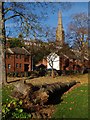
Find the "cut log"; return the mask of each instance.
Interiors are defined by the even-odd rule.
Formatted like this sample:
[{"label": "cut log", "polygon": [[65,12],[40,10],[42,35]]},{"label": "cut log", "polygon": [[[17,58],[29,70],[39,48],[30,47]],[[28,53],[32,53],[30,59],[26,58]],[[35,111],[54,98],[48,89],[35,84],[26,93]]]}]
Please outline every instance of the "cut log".
[{"label": "cut log", "polygon": [[73,86],[77,84],[77,82],[75,81],[71,81],[73,82],[63,83],[59,82],[51,84],[46,84],[41,87],[38,91],[33,92],[32,96],[31,94],[32,100],[35,99],[36,101],[35,102],[39,104],[43,104],[42,105],[48,102],[48,101],[51,102],[54,100],[58,99],[59,97],[59,100],[61,95],[62,97],[62,94],[68,90]]},{"label": "cut log", "polygon": [[17,93],[15,95],[14,93],[14,98],[15,96],[19,99],[23,99],[24,102],[26,100],[29,104],[29,101],[33,103],[33,104],[37,104],[42,105],[49,102],[49,103],[53,101],[53,100],[55,101],[60,100],[60,98],[64,92],[68,91],[71,87],[77,84],[77,83],[76,81],[72,81],[70,82],[64,83],[58,82],[50,84],[46,84],[39,86],[35,86],[30,83],[29,85],[29,83],[19,82],[15,84],[15,89],[13,90]]},{"label": "cut log", "polygon": [[14,91],[20,92],[22,94],[26,95],[32,90],[33,86],[32,84],[28,84],[28,85],[23,82],[25,81],[22,80],[20,81],[19,81],[15,83],[14,84]]}]

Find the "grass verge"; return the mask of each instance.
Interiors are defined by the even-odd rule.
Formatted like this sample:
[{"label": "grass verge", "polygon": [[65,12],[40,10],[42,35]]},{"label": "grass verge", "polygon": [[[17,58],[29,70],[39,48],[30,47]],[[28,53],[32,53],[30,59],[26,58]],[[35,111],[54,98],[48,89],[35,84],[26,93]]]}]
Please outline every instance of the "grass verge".
[{"label": "grass verge", "polygon": [[63,100],[63,102],[62,102],[56,106],[56,110],[52,116],[52,118],[88,118],[88,84],[84,84],[74,89],[66,94],[64,94],[62,98]]},{"label": "grass verge", "polygon": [[10,102],[12,99],[10,96],[12,92],[13,88],[13,86],[9,84],[10,85],[3,86],[2,89],[2,102],[3,104],[6,103]]}]

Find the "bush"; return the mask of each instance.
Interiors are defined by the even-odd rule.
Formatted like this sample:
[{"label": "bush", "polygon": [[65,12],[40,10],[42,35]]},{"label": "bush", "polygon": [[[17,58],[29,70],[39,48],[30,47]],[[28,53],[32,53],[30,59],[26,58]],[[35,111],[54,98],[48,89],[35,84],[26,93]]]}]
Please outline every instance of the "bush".
[{"label": "bush", "polygon": [[24,75],[24,77],[28,77],[28,72],[25,72]]},{"label": "bush", "polygon": [[44,69],[43,70],[39,70],[39,76],[45,76],[46,72]]},{"label": "bush", "polygon": [[38,77],[39,75],[39,71],[35,70],[33,71],[32,71],[30,76],[34,77]]},{"label": "bush", "polygon": [[66,70],[65,73],[65,75],[72,75],[78,73],[78,71],[70,70]]},{"label": "bush", "polygon": [[21,77],[24,77],[24,73],[22,71],[21,73]]},{"label": "bush", "polygon": [[14,77],[18,77],[18,72],[14,72]]},{"label": "bush", "polygon": [[39,70],[41,71],[37,70],[33,70],[35,71],[23,72],[11,72],[7,73],[7,76],[12,77],[27,77],[32,76],[30,77],[34,76],[32,77],[44,76],[45,75],[45,71]]},{"label": "bush", "polygon": [[10,118],[10,120],[14,118],[15,119],[19,118],[17,119],[23,119],[28,118],[26,119],[31,118],[31,114],[26,112],[25,111],[22,107],[22,103],[23,104],[21,100],[13,100],[8,103],[9,104],[4,104],[2,107],[2,120],[9,120]]},{"label": "bush", "polygon": [[62,70],[57,70],[58,75],[61,76],[62,74]]},{"label": "bush", "polygon": [[7,73],[7,76],[12,77],[14,76],[14,72],[11,72]]},{"label": "bush", "polygon": [[[47,76],[51,76],[52,74],[52,69],[47,69],[46,74]],[[58,76],[59,75],[57,70],[55,68],[54,71],[55,76]]]}]

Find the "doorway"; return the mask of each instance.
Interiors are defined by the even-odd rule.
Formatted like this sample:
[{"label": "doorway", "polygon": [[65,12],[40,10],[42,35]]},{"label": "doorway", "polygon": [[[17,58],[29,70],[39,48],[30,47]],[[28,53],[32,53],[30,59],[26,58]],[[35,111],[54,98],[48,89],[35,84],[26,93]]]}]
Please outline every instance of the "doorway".
[{"label": "doorway", "polygon": [[29,71],[29,64],[24,64],[24,71]]}]

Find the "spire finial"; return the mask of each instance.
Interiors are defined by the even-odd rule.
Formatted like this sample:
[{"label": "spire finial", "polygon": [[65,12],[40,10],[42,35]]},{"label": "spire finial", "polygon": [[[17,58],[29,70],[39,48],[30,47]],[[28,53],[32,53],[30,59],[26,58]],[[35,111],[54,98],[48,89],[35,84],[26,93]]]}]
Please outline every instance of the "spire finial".
[{"label": "spire finial", "polygon": [[62,25],[62,14],[60,10],[59,9],[58,18],[58,25]]}]

